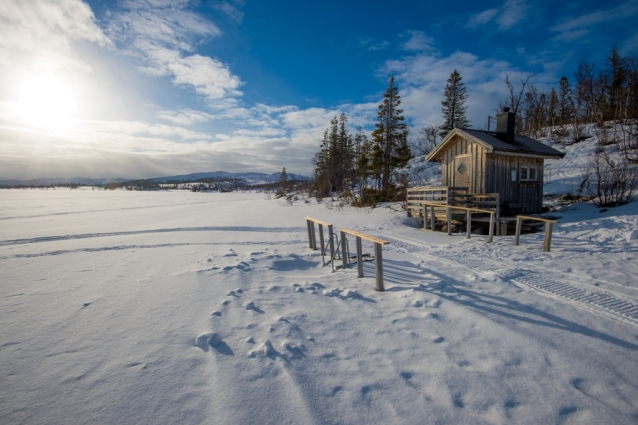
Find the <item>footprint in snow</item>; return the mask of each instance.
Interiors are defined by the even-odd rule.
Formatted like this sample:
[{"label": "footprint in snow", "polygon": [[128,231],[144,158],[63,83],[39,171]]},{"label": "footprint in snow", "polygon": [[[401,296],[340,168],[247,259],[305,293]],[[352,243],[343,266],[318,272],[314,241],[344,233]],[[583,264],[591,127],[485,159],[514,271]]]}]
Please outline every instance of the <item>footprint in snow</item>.
[{"label": "footprint in snow", "polygon": [[234,353],[230,347],[225,343],[219,333],[215,332],[211,332],[209,333],[205,333],[198,336],[195,341],[195,345],[201,349],[205,352],[212,348],[219,353],[226,355],[234,355]]}]

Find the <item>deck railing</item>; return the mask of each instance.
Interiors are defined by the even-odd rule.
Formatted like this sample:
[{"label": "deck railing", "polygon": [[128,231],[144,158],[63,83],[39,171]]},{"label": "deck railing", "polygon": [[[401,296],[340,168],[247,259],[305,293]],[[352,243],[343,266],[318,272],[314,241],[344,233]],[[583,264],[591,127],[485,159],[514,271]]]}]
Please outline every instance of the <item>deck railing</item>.
[{"label": "deck railing", "polygon": [[[408,217],[419,217],[425,220],[423,207],[423,203],[434,204],[434,213],[442,218],[446,218],[451,212],[443,206],[449,205],[456,206],[486,210],[487,213],[494,214],[495,223],[500,223],[500,195],[497,193],[475,194],[470,194],[467,187],[460,187],[436,186],[434,187],[415,187],[407,189],[407,200],[406,204]],[[498,225],[496,229],[496,234],[501,233]]]}]

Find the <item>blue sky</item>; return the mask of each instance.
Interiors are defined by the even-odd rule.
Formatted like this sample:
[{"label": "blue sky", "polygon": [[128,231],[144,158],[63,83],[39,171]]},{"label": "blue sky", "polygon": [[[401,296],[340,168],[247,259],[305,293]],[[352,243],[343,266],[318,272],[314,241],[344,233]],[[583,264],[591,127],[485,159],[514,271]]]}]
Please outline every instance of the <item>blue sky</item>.
[{"label": "blue sky", "polygon": [[527,0],[434,2],[394,1],[304,2],[288,0],[172,0],[87,0],[3,0],[0,4],[0,177],[24,179],[43,177],[123,177],[138,178],[215,170],[275,172],[285,166],[289,172],[310,174],[312,154],[318,150],[324,129],[333,116],[345,111],[353,127],[373,128],[378,104],[392,74],[396,76],[406,116],[415,136],[419,126],[441,123],[441,101],[445,81],[453,69],[459,69],[469,91],[468,114],[474,128],[484,128],[486,117],[507,94],[503,79],[509,72],[514,81],[536,73],[530,81],[544,90],[565,75],[571,79],[580,59],[602,65],[614,44],[627,56],[638,50],[638,1],[614,2],[584,1],[559,3]]}]

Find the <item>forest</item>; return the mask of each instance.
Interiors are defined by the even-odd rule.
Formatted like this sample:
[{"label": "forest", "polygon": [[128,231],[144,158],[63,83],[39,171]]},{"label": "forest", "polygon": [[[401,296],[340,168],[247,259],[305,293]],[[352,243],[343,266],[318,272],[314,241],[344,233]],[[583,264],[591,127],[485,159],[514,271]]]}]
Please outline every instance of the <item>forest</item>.
[{"label": "forest", "polygon": [[[581,60],[571,80],[564,75],[554,87],[543,90],[534,85],[534,73],[516,83],[508,73],[504,78],[508,96],[493,108],[496,114],[508,107],[516,114],[516,132],[537,139],[544,139],[558,148],[594,137],[598,140],[597,150],[584,173],[579,195],[597,198],[600,204],[611,206],[631,202],[638,180],[638,56],[621,56],[615,45],[602,66]],[[374,130],[368,135],[360,126],[353,134],[348,127],[348,117],[344,114],[334,117],[325,131],[319,150],[314,157],[314,195],[319,199],[336,194],[354,206],[370,206],[382,201],[403,200],[406,188],[419,182],[419,169],[406,171],[406,166],[412,158],[427,155],[453,127],[467,128],[471,125],[466,116],[467,89],[459,72],[454,70],[447,81],[442,102],[442,124],[433,123],[418,130],[416,135],[412,136],[402,110],[399,90],[393,75],[378,107],[378,115]],[[489,116],[484,130],[495,130],[495,117]]]}]

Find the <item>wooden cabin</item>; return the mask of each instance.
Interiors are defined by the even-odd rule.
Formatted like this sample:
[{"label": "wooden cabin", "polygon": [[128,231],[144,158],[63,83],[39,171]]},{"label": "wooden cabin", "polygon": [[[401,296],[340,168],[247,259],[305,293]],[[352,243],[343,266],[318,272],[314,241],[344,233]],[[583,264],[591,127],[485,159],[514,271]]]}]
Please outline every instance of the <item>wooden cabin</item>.
[{"label": "wooden cabin", "polygon": [[497,115],[497,132],[456,128],[450,131],[437,147],[425,158],[431,162],[440,162],[442,166],[442,186],[461,188],[468,188],[468,194],[498,194],[502,214],[528,213],[526,214],[542,213],[544,168],[544,160],[548,158],[563,158],[564,154],[538,141],[523,135],[514,135],[515,115],[506,108],[505,112]]}]

